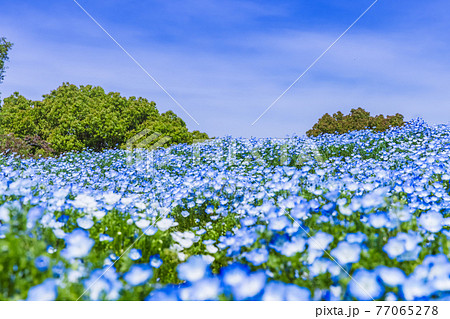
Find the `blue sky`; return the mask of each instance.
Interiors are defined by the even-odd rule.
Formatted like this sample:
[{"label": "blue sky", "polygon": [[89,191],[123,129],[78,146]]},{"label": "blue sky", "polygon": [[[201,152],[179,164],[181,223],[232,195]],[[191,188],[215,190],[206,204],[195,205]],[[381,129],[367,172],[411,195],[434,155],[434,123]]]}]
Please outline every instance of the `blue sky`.
[{"label": "blue sky", "polygon": [[347,28],[374,0],[334,0],[260,1],[172,0],[168,1],[82,0],[77,1],[173,95],[198,122],[199,127],[71,0],[10,1],[0,0],[0,35],[15,43],[10,55],[5,81],[0,86],[3,98],[17,91],[31,99],[38,99],[63,83],[100,85],[107,91],[114,91],[126,96],[142,96],[155,101],[160,111],[172,110],[184,119],[190,129],[205,131],[212,136],[259,136],[283,137],[289,134],[304,134],[324,113],[347,112],[354,107],[364,107],[373,114],[389,114],[402,113],[408,119],[420,116],[430,123],[446,123],[450,117],[450,55],[450,20],[447,15],[450,9],[448,1],[397,1],[380,0],[300,81],[253,126],[252,122]]}]

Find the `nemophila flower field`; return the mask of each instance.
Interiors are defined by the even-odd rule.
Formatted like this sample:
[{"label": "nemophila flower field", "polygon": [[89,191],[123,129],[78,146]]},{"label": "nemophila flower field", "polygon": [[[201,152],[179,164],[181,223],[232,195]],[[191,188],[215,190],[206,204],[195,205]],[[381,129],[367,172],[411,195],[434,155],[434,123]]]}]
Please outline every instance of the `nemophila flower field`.
[{"label": "nemophila flower field", "polygon": [[360,131],[342,135],[325,135],[315,138],[292,137],[287,139],[214,139],[192,146],[180,145],[154,151],[135,151],[113,150],[100,153],[89,152],[71,153],[55,158],[25,160],[13,157],[1,157],[0,165],[0,298],[4,300],[370,300],[442,300],[450,297],[449,227],[450,223],[450,126],[431,126],[418,119],[403,127],[380,133]]}]

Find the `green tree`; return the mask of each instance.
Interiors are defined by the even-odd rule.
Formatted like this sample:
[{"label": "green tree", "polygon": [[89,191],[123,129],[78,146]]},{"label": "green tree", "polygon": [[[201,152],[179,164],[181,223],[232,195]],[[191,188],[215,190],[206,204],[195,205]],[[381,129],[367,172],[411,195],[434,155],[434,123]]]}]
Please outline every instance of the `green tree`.
[{"label": "green tree", "polygon": [[[0,111],[0,130],[7,134],[13,134],[18,138],[25,138],[29,136],[38,136],[50,144],[51,148],[59,153],[73,150],[78,151],[88,148],[97,151],[118,147],[125,147],[128,140],[137,134],[145,130],[154,133],[159,133],[167,145],[182,143],[190,144],[199,137],[207,137],[206,133],[194,132],[189,132],[184,121],[171,111],[160,114],[154,102],[149,102],[146,98],[123,97],[118,93],[112,92],[106,93],[103,88],[89,85],[80,87],[65,82],[63,85],[44,96],[42,101],[31,101],[22,96],[17,92],[4,100],[4,104]],[[151,147],[156,143],[161,143],[161,139],[155,139],[145,143],[145,147]],[[154,146],[164,146],[158,144]]]},{"label": "green tree", "polygon": [[370,113],[361,108],[351,109],[351,110],[349,115],[344,115],[339,111],[331,116],[327,113],[320,118],[316,124],[314,124],[313,128],[306,132],[307,136],[317,136],[323,134],[344,134],[356,130],[371,129],[379,132],[388,130],[391,127],[404,125],[404,116],[398,113],[394,116],[389,116],[385,117],[382,115],[378,115],[374,117],[370,116]]},{"label": "green tree", "polygon": [[37,129],[38,129],[34,120],[32,112],[35,102],[27,99],[16,91],[13,95],[4,99],[4,103],[0,110],[0,132],[11,133],[20,137],[31,136],[37,134]]},{"label": "green tree", "polygon": [[8,52],[11,48],[13,44],[5,40],[7,39],[3,37],[0,37],[0,83],[2,83],[4,78],[5,68],[6,70],[5,63],[7,60],[8,62]]}]

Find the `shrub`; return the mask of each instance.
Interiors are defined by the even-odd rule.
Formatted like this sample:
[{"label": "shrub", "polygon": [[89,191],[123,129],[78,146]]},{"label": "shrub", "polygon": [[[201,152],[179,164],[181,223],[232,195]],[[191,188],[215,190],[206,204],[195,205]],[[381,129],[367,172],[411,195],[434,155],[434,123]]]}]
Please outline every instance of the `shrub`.
[{"label": "shrub", "polygon": [[[94,87],[90,85],[78,87],[65,82],[59,88],[44,96],[42,101],[30,101],[16,92],[5,100],[0,112],[0,131],[6,134],[11,133],[20,138],[37,135],[49,143],[56,152],[79,151],[88,148],[97,151],[118,147],[124,147],[128,139],[145,129],[168,136],[167,145],[179,143],[191,143],[199,135],[208,137],[205,133],[189,132],[184,121],[171,111],[160,114],[156,108],[156,104],[144,98],[126,98],[117,93],[107,93],[100,87]],[[145,146],[149,147],[154,144],[156,140]]]},{"label": "shrub", "polygon": [[342,134],[357,130],[371,129],[378,132],[385,131],[392,127],[404,125],[404,116],[398,113],[394,116],[389,116],[385,117],[382,115],[378,115],[374,117],[370,116],[370,113],[361,108],[356,109],[352,109],[349,115],[343,115],[343,113],[339,111],[331,116],[327,113],[320,118],[318,122],[314,125],[312,129],[306,132],[307,136],[317,136],[325,133],[334,134]]},{"label": "shrub", "polygon": [[39,136],[27,136],[22,139],[14,136],[13,134],[8,134],[6,135],[0,135],[0,153],[5,155],[14,154],[20,157],[32,157],[36,158],[41,156],[46,157],[54,154],[55,152],[46,141],[42,140]]}]

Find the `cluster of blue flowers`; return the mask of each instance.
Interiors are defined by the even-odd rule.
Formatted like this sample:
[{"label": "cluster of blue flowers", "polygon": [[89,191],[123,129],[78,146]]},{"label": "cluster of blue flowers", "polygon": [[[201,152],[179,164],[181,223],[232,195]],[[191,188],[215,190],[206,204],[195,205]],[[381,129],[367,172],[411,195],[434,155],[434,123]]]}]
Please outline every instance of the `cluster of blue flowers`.
[{"label": "cluster of blue flowers", "polygon": [[227,137],[193,145],[179,145],[151,151],[112,150],[99,153],[89,152],[69,153],[57,158],[39,159],[0,158],[0,260],[3,270],[0,274],[0,299],[55,300],[277,300],[444,300],[450,299],[450,160],[450,126],[431,126],[416,119],[403,127],[384,132],[359,131],[341,135],[324,135],[311,139],[296,136],[285,139],[244,139]]}]

